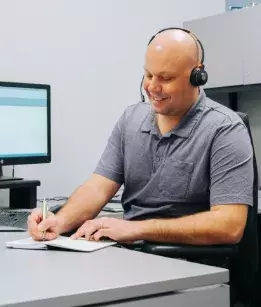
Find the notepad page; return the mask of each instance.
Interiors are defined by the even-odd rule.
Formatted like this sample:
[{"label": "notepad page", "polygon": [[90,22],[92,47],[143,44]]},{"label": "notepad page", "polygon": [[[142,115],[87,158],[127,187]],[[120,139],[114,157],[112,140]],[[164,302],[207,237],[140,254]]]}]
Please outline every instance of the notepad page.
[{"label": "notepad page", "polygon": [[42,242],[36,241],[29,237],[30,238],[23,239],[7,242],[6,243],[6,247],[10,248],[23,249],[47,249],[47,246]]},{"label": "notepad page", "polygon": [[45,244],[49,246],[61,248],[78,251],[89,252],[97,250],[114,245],[117,243],[115,242],[89,241],[82,239],[75,240],[68,238],[64,237],[60,237],[58,238],[50,241],[46,241]]}]

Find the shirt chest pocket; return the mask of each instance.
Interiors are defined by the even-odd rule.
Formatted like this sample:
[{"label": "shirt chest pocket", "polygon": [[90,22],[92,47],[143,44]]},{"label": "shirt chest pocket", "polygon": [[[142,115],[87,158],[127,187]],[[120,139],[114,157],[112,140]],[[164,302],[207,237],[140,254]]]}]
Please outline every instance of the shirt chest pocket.
[{"label": "shirt chest pocket", "polygon": [[170,199],[183,199],[187,198],[188,194],[191,177],[193,169],[193,163],[183,161],[172,158],[167,158],[162,167],[160,178],[159,187],[161,195],[165,198]]}]

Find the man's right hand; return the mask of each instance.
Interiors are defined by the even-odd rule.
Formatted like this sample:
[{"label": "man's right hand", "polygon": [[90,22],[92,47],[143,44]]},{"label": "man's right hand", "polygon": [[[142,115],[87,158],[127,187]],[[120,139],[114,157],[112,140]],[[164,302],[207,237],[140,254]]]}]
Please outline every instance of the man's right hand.
[{"label": "man's right hand", "polygon": [[47,219],[43,220],[42,210],[40,209],[34,209],[33,211],[28,218],[27,225],[28,223],[28,231],[32,238],[39,241],[42,240],[43,236],[43,231],[46,231],[45,236],[45,240],[52,240],[56,238],[59,234],[59,221],[57,217],[51,212],[48,212]]}]

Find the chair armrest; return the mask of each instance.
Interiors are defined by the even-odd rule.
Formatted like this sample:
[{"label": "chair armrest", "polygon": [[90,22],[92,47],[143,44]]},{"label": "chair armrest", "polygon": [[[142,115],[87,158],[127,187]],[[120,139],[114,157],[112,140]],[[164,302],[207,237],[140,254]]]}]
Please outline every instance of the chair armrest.
[{"label": "chair armrest", "polygon": [[237,252],[237,245],[217,245],[205,246],[186,245],[166,244],[150,243],[146,242],[142,248],[142,252],[149,253],[169,257],[175,258],[180,257],[193,257],[191,258],[198,257],[202,258],[207,257],[229,257],[233,255]]},{"label": "chair armrest", "polygon": [[193,258],[222,257],[230,257],[236,254],[238,249],[238,245],[207,245],[209,246],[203,245],[184,245],[165,243],[144,242],[142,243],[127,245],[125,247],[147,253],[152,254],[173,258]]}]

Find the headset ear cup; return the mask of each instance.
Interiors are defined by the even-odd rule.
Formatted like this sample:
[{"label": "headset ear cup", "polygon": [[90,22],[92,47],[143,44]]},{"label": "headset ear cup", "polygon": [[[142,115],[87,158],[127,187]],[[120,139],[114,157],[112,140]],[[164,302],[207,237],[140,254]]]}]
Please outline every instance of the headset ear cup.
[{"label": "headset ear cup", "polygon": [[193,86],[202,86],[206,84],[208,80],[208,75],[206,71],[204,69],[196,67],[192,70],[190,78],[190,81]]},{"label": "headset ear cup", "polygon": [[190,83],[194,86],[198,86],[197,81],[197,75],[196,77],[198,68],[194,68],[191,73],[190,78]]},{"label": "headset ear cup", "polygon": [[206,84],[208,80],[208,75],[206,71],[204,70],[206,69],[200,69],[200,79],[199,77],[200,82],[200,86],[202,86]]}]

